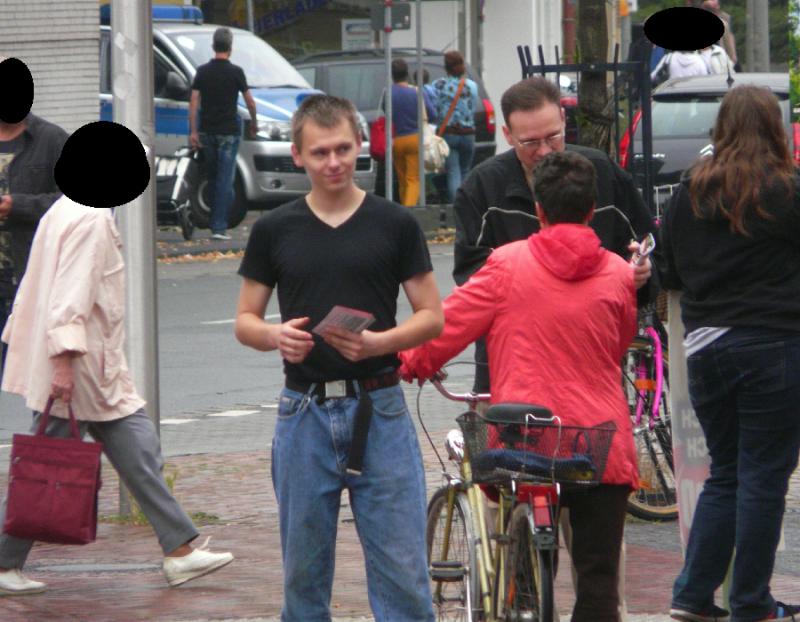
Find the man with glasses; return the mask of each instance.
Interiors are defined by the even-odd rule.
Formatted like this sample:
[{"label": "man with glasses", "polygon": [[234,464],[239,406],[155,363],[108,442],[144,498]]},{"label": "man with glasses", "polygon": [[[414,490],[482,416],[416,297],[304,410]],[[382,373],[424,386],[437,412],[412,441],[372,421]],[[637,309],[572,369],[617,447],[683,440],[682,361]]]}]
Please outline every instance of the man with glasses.
[{"label": "man with glasses", "polygon": [[[560,91],[555,84],[541,76],[520,81],[506,90],[501,99],[501,106],[505,122],[503,132],[512,149],[483,162],[471,172],[456,194],[454,209],[456,228],[454,279],[459,286],[482,266],[493,249],[513,241],[525,239],[540,228],[535,214],[532,188],[534,171],[542,159],[551,152],[571,151],[585,156],[596,169],[598,190],[597,210],[590,224],[597,234],[605,248],[625,257],[629,256],[632,237],[638,240],[654,229],[653,220],[630,176],[604,153],[595,149],[565,143],[565,114],[560,102]],[[476,346],[476,373],[474,391],[489,392],[489,373],[485,348],[481,341]],[[636,287],[644,285],[650,277],[650,262],[636,269]]]},{"label": "man with glasses", "polygon": [[[501,107],[505,123],[503,132],[512,149],[483,162],[471,172],[457,192],[454,204],[456,229],[454,279],[457,285],[462,285],[483,265],[494,248],[527,238],[541,228],[535,212],[533,193],[534,170],[549,153],[568,151],[577,153],[588,159],[595,169],[597,188],[596,208],[589,224],[598,236],[603,247],[625,258],[639,245],[631,239],[640,240],[654,229],[653,219],[629,175],[600,150],[565,143],[565,113],[561,105],[559,88],[545,78],[535,77],[520,81],[506,90],[501,99]],[[485,341],[481,339],[475,343],[476,372],[473,391],[481,393],[490,392],[490,372]],[[650,263],[647,259],[642,266],[632,267],[640,304],[646,302],[652,288],[643,288],[650,278]],[[620,619],[625,619],[624,580],[624,552],[623,548],[619,576]],[[562,512],[561,523],[567,546],[571,549],[571,532],[568,512]]]}]

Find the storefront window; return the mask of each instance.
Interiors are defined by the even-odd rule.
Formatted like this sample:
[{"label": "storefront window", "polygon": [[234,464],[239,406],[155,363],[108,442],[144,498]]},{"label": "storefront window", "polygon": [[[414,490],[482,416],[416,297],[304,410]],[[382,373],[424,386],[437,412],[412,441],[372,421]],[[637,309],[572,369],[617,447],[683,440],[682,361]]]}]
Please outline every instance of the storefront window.
[{"label": "storefront window", "polygon": [[[307,53],[376,47],[377,35],[371,29],[369,19],[369,9],[374,0],[252,0],[254,19],[255,33],[290,60]],[[207,22],[247,28],[247,0],[202,0],[200,4]]]}]

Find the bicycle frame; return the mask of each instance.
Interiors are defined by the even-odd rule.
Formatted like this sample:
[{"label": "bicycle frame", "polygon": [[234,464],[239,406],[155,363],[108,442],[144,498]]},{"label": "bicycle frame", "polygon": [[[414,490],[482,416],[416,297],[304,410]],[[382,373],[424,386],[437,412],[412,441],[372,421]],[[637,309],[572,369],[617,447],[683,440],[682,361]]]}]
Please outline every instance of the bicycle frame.
[{"label": "bicycle frame", "polygon": [[637,377],[635,384],[638,393],[636,405],[635,424],[640,425],[643,414],[647,391],[653,388],[653,397],[649,419],[649,427],[651,431],[654,427],[656,422],[660,417],[659,411],[663,389],[663,352],[661,339],[657,330],[653,327],[651,319],[647,316],[645,328],[641,332],[652,344],[653,352],[651,357],[655,379],[649,378],[649,371],[644,361],[640,361],[637,370]]},{"label": "bicycle frame", "polygon": [[[498,622],[507,604],[506,581],[503,573],[507,553],[504,544],[507,539],[504,532],[508,517],[515,507],[526,503],[530,508],[530,531],[536,549],[553,550],[558,549],[557,518],[561,486],[556,482],[549,484],[518,484],[512,479],[510,486],[497,488],[500,496],[496,521],[497,533],[501,535],[494,550],[484,511],[483,494],[479,486],[473,483],[471,466],[468,455],[460,455],[459,467],[461,476],[457,477],[444,472],[447,483],[447,507],[441,553],[443,560],[449,560],[451,534],[456,497],[460,493],[466,494],[472,520],[472,530],[476,554],[475,558],[480,600],[484,622]],[[432,383],[442,395],[454,401],[467,403],[472,411],[480,402],[489,401],[489,394],[452,394],[435,378]],[[467,607],[467,621],[473,621],[472,598],[469,579],[466,583]],[[438,603],[442,594],[442,583],[438,583],[433,597]]]},{"label": "bicycle frame", "polygon": [[[484,514],[482,501],[479,497],[480,491],[472,483],[472,474],[469,460],[465,455],[461,457],[459,466],[462,476],[462,480],[448,475],[448,499],[445,534],[442,546],[443,556],[447,557],[449,553],[450,538],[455,495],[460,491],[464,491],[467,495],[470,507],[476,511],[472,515],[473,523],[472,527],[479,540],[477,550],[478,574],[484,611],[488,612],[492,610],[490,581],[494,579],[496,573],[493,562],[493,557],[489,544],[489,536]],[[471,410],[475,410],[478,404],[482,402],[489,402],[490,394],[476,394],[471,392],[464,394],[454,394],[448,391],[437,378],[430,381],[441,394],[453,401],[466,403]],[[468,620],[472,622],[472,613],[469,599],[467,606]]]}]

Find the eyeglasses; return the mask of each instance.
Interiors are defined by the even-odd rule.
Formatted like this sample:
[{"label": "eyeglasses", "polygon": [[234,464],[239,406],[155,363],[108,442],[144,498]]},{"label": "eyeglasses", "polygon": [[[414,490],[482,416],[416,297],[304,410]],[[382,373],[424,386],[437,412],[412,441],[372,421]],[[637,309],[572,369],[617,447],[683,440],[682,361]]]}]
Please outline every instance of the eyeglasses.
[{"label": "eyeglasses", "polygon": [[558,146],[564,138],[565,134],[564,130],[562,130],[557,133],[541,139],[536,139],[521,141],[512,135],[513,141],[520,147],[533,151],[538,151],[545,143],[549,148],[554,148]]}]

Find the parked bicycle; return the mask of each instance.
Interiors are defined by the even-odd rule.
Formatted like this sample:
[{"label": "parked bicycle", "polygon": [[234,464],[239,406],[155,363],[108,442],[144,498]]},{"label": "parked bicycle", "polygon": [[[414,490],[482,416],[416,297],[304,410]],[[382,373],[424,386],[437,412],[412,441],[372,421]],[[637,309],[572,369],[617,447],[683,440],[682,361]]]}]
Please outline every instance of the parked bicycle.
[{"label": "parked bicycle", "polygon": [[[467,404],[470,410],[457,418],[460,428],[449,432],[445,443],[450,460],[458,467],[458,474],[450,473],[441,459],[444,483],[432,496],[428,508],[427,539],[434,606],[438,621],[520,622],[525,621],[551,622],[557,618],[553,595],[558,546],[558,512],[562,486],[593,486],[601,480],[615,428],[612,422],[593,427],[566,426],[545,407],[529,404],[494,404],[482,415],[475,412],[477,404],[489,400],[489,394],[454,394],[445,389],[438,378],[431,382],[448,399]],[[485,496],[494,497],[493,519],[486,521]]]},{"label": "parked bicycle", "polygon": [[628,507],[629,513],[637,517],[648,520],[675,520],[678,515],[677,498],[672,445],[671,415],[669,407],[669,354],[665,339],[666,335],[653,306],[642,310],[640,322],[640,330],[629,348],[623,366],[623,381],[631,413],[639,470],[639,489],[630,495]]}]

